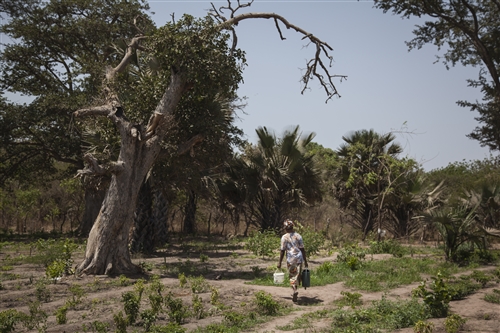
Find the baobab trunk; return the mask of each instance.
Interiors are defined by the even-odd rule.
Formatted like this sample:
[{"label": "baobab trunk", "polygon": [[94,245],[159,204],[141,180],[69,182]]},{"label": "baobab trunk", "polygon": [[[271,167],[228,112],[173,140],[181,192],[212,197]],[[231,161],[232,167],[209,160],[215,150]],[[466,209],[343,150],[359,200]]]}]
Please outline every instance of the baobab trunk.
[{"label": "baobab trunk", "polygon": [[130,229],[133,224],[133,218],[140,187],[147,173],[151,166],[155,156],[154,150],[131,136],[123,143],[118,164],[121,168],[113,174],[112,179],[98,216],[90,232],[84,260],[76,270],[80,273],[100,275],[104,274],[111,275],[136,273],[140,271],[139,267],[133,264],[130,257],[128,246]]}]

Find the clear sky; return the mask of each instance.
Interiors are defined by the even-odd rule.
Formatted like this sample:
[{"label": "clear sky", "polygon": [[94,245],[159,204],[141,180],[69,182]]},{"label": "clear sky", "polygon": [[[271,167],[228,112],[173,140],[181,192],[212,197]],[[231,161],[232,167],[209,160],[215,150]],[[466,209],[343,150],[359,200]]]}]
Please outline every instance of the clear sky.
[{"label": "clear sky", "polygon": [[[466,137],[478,124],[473,118],[478,115],[457,105],[456,101],[481,99],[480,90],[467,87],[466,79],[478,77],[478,69],[459,66],[448,70],[440,63],[434,64],[438,50],[432,45],[409,52],[404,42],[412,39],[414,26],[424,21],[404,19],[374,8],[372,1],[337,1],[333,0],[315,1],[277,1],[255,0],[250,8],[246,8],[241,12],[273,12],[283,16],[290,22],[317,36],[334,48],[332,73],[348,75],[348,79],[336,85],[342,97],[332,99],[325,105],[326,96],[320,85],[312,84],[312,89],[301,95],[300,77],[306,61],[312,57],[314,48],[306,48],[302,36],[293,31],[282,30],[286,40],[281,41],[273,21],[261,19],[242,21],[237,28],[239,47],[246,51],[248,66],[244,72],[244,82],[238,94],[247,97],[246,114],[240,114],[241,121],[237,125],[243,129],[249,141],[256,143],[255,128],[265,125],[279,136],[285,130],[298,125],[304,133],[316,132],[315,141],[328,148],[337,149],[343,142],[342,137],[356,130],[373,129],[380,134],[398,130],[397,140],[404,148],[403,156],[409,156],[421,163],[426,170],[443,167],[454,161],[482,159],[489,156],[488,149],[480,147],[479,143]],[[227,5],[227,1],[162,1],[149,1],[157,25],[161,26],[171,19],[172,12],[178,19],[185,13],[198,17],[205,15],[213,2],[217,7]]]}]

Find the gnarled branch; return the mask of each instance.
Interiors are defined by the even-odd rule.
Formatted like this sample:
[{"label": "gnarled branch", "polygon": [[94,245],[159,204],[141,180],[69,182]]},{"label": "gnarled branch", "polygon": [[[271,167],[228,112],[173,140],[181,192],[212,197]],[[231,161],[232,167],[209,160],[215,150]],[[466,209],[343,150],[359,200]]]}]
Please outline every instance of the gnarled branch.
[{"label": "gnarled branch", "polygon": [[77,175],[76,177],[80,176],[89,175],[106,175],[114,173],[118,173],[122,171],[124,167],[124,162],[112,162],[105,165],[100,165],[95,157],[87,152],[84,157],[84,159],[88,165],[86,168],[77,171]]},{"label": "gnarled branch", "polygon": [[[342,75],[330,74],[329,67],[332,66],[333,57],[330,55],[330,51],[334,51],[332,47],[314,35],[291,23],[282,16],[274,13],[246,13],[235,15],[236,11],[241,8],[250,6],[253,1],[243,5],[238,0],[238,7],[232,8],[230,0],[227,7],[220,7],[218,11],[213,4],[210,13],[220,24],[221,28],[231,30],[235,37],[234,27],[240,22],[247,19],[273,19],[281,39],[285,39],[280,28],[280,23],[284,25],[287,29],[292,29],[303,35],[303,39],[307,39],[310,44],[314,44],[316,51],[314,57],[306,62],[305,74],[302,76],[301,81],[304,85],[301,93],[303,94],[309,87],[310,82],[313,78],[317,78],[327,95],[326,103],[334,96],[341,97],[333,81],[334,78],[340,78],[340,81],[347,79],[347,75]],[[222,14],[224,9],[231,11],[231,16],[227,20]],[[237,39],[233,37],[232,52],[236,47],[236,43]],[[329,63],[326,65],[322,57],[326,57]]]}]

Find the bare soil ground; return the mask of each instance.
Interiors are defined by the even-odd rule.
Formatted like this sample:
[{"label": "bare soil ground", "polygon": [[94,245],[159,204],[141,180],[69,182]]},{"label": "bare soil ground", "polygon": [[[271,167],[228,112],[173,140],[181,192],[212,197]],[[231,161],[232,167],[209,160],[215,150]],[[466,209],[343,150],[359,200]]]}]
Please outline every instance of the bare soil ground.
[{"label": "bare soil ground", "polygon": [[[261,290],[271,294],[277,300],[294,308],[292,312],[284,316],[274,317],[269,321],[249,331],[254,332],[283,332],[277,328],[306,313],[324,309],[335,309],[334,301],[341,298],[341,291],[353,291],[348,289],[341,283],[299,289],[298,303],[294,304],[291,299],[291,288],[279,286],[261,286],[246,284],[254,278],[256,272],[273,275],[269,268],[276,264],[276,260],[267,260],[254,257],[246,251],[239,249],[233,249],[225,251],[207,251],[208,261],[202,262],[199,254],[190,254],[180,249],[170,248],[164,257],[160,252],[156,257],[133,259],[138,263],[145,263],[153,270],[149,273],[159,274],[162,282],[175,296],[182,299],[185,304],[192,304],[192,293],[190,289],[179,285],[178,272],[172,268],[181,265],[193,267],[193,276],[202,275],[210,285],[218,289],[221,303],[235,309],[243,309],[254,301],[254,292]],[[119,277],[112,278],[104,276],[71,276],[63,278],[55,284],[50,284],[46,286],[50,299],[42,303],[42,310],[48,314],[47,325],[47,332],[84,332],[83,325],[90,325],[93,321],[110,322],[110,332],[114,332],[113,315],[124,309],[121,300],[122,293],[133,289],[133,285],[121,286]],[[15,265],[12,270],[2,273],[17,274],[17,278],[7,279],[3,274],[2,290],[0,290],[0,310],[15,309],[28,313],[28,302],[37,299],[36,281],[45,275],[44,268],[37,265]],[[494,288],[498,289],[498,284],[481,290],[464,300],[451,303],[451,310],[468,320],[461,332],[500,333],[500,305],[489,303],[483,300],[485,293],[491,293]],[[210,305],[211,291],[198,294],[203,302],[207,315],[204,319],[187,318],[183,325],[188,331],[222,320],[221,314]],[[73,284],[79,284],[84,288],[85,294],[81,303],[67,313],[67,323],[63,325],[56,324],[55,311],[73,296],[68,288]],[[396,299],[406,299],[411,297],[411,292],[418,284],[414,284],[391,290],[386,297]],[[320,331],[330,326],[327,320],[319,320],[307,329],[296,330],[291,332],[311,332]],[[334,256],[310,258],[310,268],[318,267],[322,262],[336,260]],[[382,293],[362,293],[363,304],[369,304],[373,300],[381,300]],[[435,325],[434,332],[445,332],[442,319],[430,319]],[[143,332],[142,327],[129,327],[128,332]],[[164,324],[169,320],[165,317],[160,317],[157,323]],[[413,332],[413,327],[396,331],[407,333]],[[375,255],[373,259],[384,259],[389,255]],[[24,332],[24,328],[19,324],[15,332]],[[4,250],[0,255],[0,262],[7,256]],[[133,277],[129,282],[134,282],[138,277]],[[480,269],[495,269],[491,266]],[[146,308],[146,300],[142,302]]]}]

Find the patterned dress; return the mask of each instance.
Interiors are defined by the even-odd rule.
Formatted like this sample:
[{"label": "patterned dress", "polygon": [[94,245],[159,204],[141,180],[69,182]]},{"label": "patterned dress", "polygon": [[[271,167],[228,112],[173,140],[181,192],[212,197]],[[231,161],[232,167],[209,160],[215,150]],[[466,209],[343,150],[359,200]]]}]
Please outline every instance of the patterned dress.
[{"label": "patterned dress", "polygon": [[304,248],[303,240],[300,234],[295,232],[291,232],[283,235],[281,239],[281,245],[280,250],[286,251],[287,263],[287,267],[289,272],[290,284],[292,287],[294,286],[298,287],[299,276],[300,276],[302,269],[303,257],[302,253],[300,249]]}]

